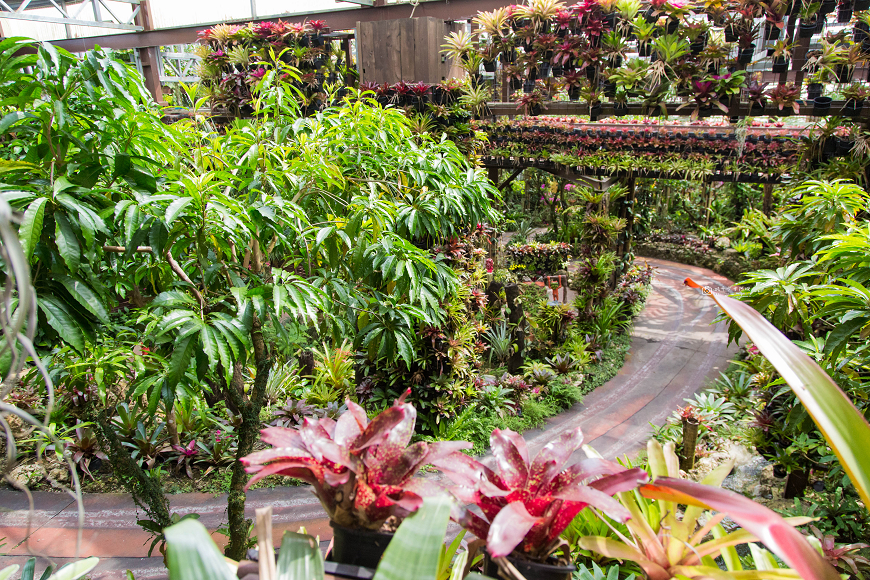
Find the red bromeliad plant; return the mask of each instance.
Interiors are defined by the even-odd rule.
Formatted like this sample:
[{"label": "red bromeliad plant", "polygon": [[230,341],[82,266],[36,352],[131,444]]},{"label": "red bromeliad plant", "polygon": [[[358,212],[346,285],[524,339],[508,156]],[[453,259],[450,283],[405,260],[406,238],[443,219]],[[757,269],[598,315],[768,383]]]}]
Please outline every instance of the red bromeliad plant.
[{"label": "red bromeliad plant", "polygon": [[370,421],[362,407],[348,400],[348,411],[335,420],[328,418],[316,420],[306,419],[300,428],[269,427],[262,431],[262,440],[274,447],[253,453],[242,459],[249,473],[254,473],[247,487],[264,477],[277,474],[300,479],[310,484],[332,521],[341,526],[352,528],[379,529],[389,516],[404,517],[422,504],[422,495],[430,490],[432,484],[414,476],[421,467],[460,450],[470,448],[471,444],[459,441],[408,444],[414,432],[416,409],[403,401],[410,389],[389,408]]},{"label": "red bromeliad plant", "polygon": [[587,459],[566,467],[566,463],[584,440],[578,427],[548,444],[531,461],[525,442],[519,434],[510,430],[494,430],[489,440],[496,467],[495,471],[463,453],[455,453],[430,462],[445,473],[456,484],[451,490],[462,503],[473,503],[479,507],[486,519],[458,505],[454,509],[454,519],[478,537],[486,540],[489,553],[494,558],[504,557],[516,550],[526,557],[543,562],[561,545],[560,534],[580,511],[588,506],[596,507],[617,521],[625,521],[631,516],[611,495],[630,490],[647,481],[649,475],[642,469],[626,469],[614,463],[597,458]]}]

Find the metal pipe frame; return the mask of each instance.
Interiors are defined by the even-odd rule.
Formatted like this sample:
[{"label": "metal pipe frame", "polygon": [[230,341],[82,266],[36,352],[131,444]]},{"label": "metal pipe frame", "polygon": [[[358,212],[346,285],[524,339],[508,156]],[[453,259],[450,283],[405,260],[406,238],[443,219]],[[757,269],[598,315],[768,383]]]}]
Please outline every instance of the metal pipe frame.
[{"label": "metal pipe frame", "polygon": [[[66,3],[61,0],[49,0],[50,5],[40,6],[46,8],[53,7],[59,12],[60,16],[49,16],[28,12],[27,8],[31,5],[31,0],[23,0],[15,10],[5,0],[0,0],[0,19],[22,20],[58,24],[106,28],[133,31],[142,31],[144,27],[134,24],[140,9],[140,0],[113,0],[135,6],[129,18],[125,20],[117,17],[112,11],[110,7],[105,4],[105,0],[84,0],[78,10],[74,13],[67,9]],[[90,7],[94,16],[94,20],[87,20],[80,18],[86,7]],[[113,20],[101,20],[101,7],[110,15]]]},{"label": "metal pipe frame", "polygon": [[[488,11],[506,5],[504,0],[424,0],[415,7],[407,3],[368,7],[333,9],[304,13],[261,17],[227,21],[227,23],[237,23],[285,20],[301,20],[317,18],[325,19],[332,30],[350,30],[355,28],[358,22],[374,21],[409,18],[413,10],[415,17],[433,17],[445,20],[464,20],[475,16],[478,11]],[[91,49],[97,45],[118,50],[123,49],[189,44],[197,41],[199,31],[209,28],[216,22],[190,26],[120,34],[105,35],[78,39],[57,40],[52,43],[72,52],[83,52]]]}]

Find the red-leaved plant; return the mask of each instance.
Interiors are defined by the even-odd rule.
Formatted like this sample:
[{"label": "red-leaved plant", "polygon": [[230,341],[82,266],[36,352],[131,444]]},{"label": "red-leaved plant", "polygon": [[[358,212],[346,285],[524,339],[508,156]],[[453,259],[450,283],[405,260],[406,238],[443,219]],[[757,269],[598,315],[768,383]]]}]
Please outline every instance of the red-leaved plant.
[{"label": "red-leaved plant", "polygon": [[528,558],[544,562],[560,545],[560,534],[580,511],[589,505],[599,509],[615,520],[625,522],[631,515],[611,495],[630,490],[649,480],[647,472],[639,468],[628,470],[612,462],[596,458],[589,458],[569,466],[565,465],[584,440],[579,427],[550,442],[531,461],[524,439],[514,431],[497,429],[492,432],[490,441],[495,470],[462,453],[455,453],[430,462],[444,472],[456,485],[450,489],[462,504],[477,504],[486,519],[459,505],[454,507],[453,518],[468,530],[487,542],[487,550],[493,558],[505,557],[516,550]]},{"label": "red-leaved plant", "polygon": [[459,441],[409,444],[416,421],[416,411],[412,405],[404,402],[409,390],[389,408],[370,421],[362,407],[348,400],[348,410],[336,420],[325,418],[314,420],[307,418],[299,428],[270,427],[262,430],[262,440],[274,448],[252,453],[241,460],[249,473],[254,473],[247,487],[265,477],[276,474],[297,478],[309,483],[333,522],[348,528],[379,529],[390,516],[404,517],[422,505],[422,495],[430,491],[434,484],[414,476],[421,467],[464,449],[470,448],[471,444]]}]

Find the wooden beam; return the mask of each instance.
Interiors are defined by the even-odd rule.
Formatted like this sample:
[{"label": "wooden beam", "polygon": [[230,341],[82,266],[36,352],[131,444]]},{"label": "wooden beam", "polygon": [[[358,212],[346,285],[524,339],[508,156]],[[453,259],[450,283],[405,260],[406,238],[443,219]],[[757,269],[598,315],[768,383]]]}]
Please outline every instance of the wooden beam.
[{"label": "wooden beam", "polygon": [[517,169],[504,181],[499,185],[497,189],[502,190],[511,183],[514,179],[520,175],[525,168],[522,167]]}]

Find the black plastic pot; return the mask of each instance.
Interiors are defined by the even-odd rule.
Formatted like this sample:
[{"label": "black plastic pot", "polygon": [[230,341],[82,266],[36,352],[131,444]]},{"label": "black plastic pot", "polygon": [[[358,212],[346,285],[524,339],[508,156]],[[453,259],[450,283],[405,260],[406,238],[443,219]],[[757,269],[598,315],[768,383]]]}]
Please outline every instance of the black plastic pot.
[{"label": "black plastic pot", "polygon": [[340,526],[330,520],[330,525],[334,531],[334,536],[332,558],[337,563],[361,566],[376,569],[386,548],[392,539],[394,535],[362,529],[351,529]]},{"label": "black plastic pot", "polygon": [[852,8],[846,5],[841,5],[838,7],[837,22],[840,23],[847,23],[851,20],[853,13]]},{"label": "black plastic pot", "polygon": [[815,31],[814,32],[815,34],[819,34],[823,32],[826,22],[826,20],[822,18],[819,18],[816,23]]},{"label": "black plastic pot", "polygon": [[857,22],[853,28],[853,40],[857,43],[862,43],[870,37],[870,33],[867,32],[870,31],[870,25],[863,22]]},{"label": "black plastic pot", "polygon": [[563,76],[564,72],[564,67],[561,65],[554,65],[556,64],[552,65],[552,73],[553,77],[559,77]]},{"label": "black plastic pot", "polygon": [[[508,556],[507,559],[527,580],[571,580],[572,575],[576,568],[572,563],[566,566],[533,562]],[[490,559],[487,553],[484,560],[484,575],[494,578],[498,578],[498,565]]]},{"label": "black plastic pot", "polygon": [[649,41],[642,44],[639,44],[638,51],[640,57],[648,57],[652,55],[652,45]]},{"label": "black plastic pot", "polygon": [[848,155],[850,153],[853,146],[853,142],[850,138],[837,137],[835,138],[836,144],[836,151],[837,155],[842,156]]},{"label": "black plastic pot", "polygon": [[532,92],[534,90],[535,84],[533,81],[524,81],[523,84],[522,89],[523,87],[523,92],[527,94]]},{"label": "black plastic pot", "polygon": [[549,76],[551,66],[549,62],[545,62],[538,65],[539,72],[539,78],[545,79]]},{"label": "black plastic pot", "polygon": [[854,0],[853,5],[853,9],[856,11],[861,11],[865,10],[870,9],[870,0]]},{"label": "black plastic pot", "polygon": [[824,0],[821,4],[819,9],[818,14],[823,17],[833,12],[837,9],[837,4],[836,0]]},{"label": "black plastic pot", "polygon": [[667,34],[674,34],[677,30],[679,26],[679,21],[674,19],[669,19],[667,23],[667,27],[666,28]]},{"label": "black plastic pot", "polygon": [[523,86],[523,80],[519,78],[513,78],[510,82],[510,89],[513,91],[520,90]]},{"label": "black plastic pot", "polygon": [[851,82],[853,76],[854,68],[846,64],[840,64],[835,67],[835,74],[837,78],[837,82],[842,83],[847,83]]},{"label": "black plastic pot", "polygon": [[820,96],[813,99],[813,114],[817,116],[825,114],[829,111],[832,98],[827,96]]},{"label": "black plastic pot", "polygon": [[496,60],[492,59],[493,60],[483,60],[483,67],[486,72],[493,73],[495,72],[497,67]]},{"label": "black plastic pot", "polygon": [[616,93],[616,83],[608,81],[603,83],[602,84],[602,91],[604,95],[609,98],[613,98]]},{"label": "black plastic pot", "polygon": [[742,65],[747,65],[752,62],[752,58],[754,54],[755,49],[755,45],[753,44],[749,47],[744,49],[740,49],[738,59],[738,63]]},{"label": "black plastic pot", "polygon": [[500,53],[499,58],[503,64],[513,64],[516,60],[517,54],[515,48],[508,51],[504,51]]},{"label": "black plastic pot", "polygon": [[781,73],[787,71],[789,63],[785,57],[774,57],[772,65],[772,73]]},{"label": "black plastic pot", "polygon": [[606,14],[602,17],[603,23],[605,28],[613,29],[615,25],[615,20],[616,14],[613,12],[609,12],[611,13]]},{"label": "black plastic pot", "polygon": [[583,70],[585,70],[586,78],[591,81],[592,81],[596,78],[597,72],[597,67],[593,66],[588,66]]},{"label": "black plastic pot", "polygon": [[775,40],[779,39],[781,33],[781,29],[774,25],[768,22],[764,30],[764,40],[767,41]]},{"label": "black plastic pot", "polygon": [[807,96],[808,100],[814,100],[821,95],[823,88],[822,83],[809,83],[807,87]]},{"label": "black plastic pot", "polygon": [[600,115],[602,110],[602,106],[600,102],[598,102],[591,106],[590,111],[590,121],[592,122],[596,121]]},{"label": "black plastic pot", "polygon": [[702,52],[706,46],[706,37],[698,39],[690,45],[690,49],[692,54],[696,56]]},{"label": "black plastic pot", "polygon": [[799,38],[810,38],[815,34],[816,26],[816,22],[804,22],[802,19],[799,28]]},{"label": "black plastic pot", "polygon": [[625,103],[614,103],[613,108],[613,115],[619,117],[626,116],[628,113],[628,105]]},{"label": "black plastic pot", "polygon": [[851,117],[859,115],[863,107],[864,101],[862,100],[848,100],[844,105],[840,113],[845,116]]},{"label": "black plastic pot", "polygon": [[729,27],[724,29],[725,35],[725,41],[728,42],[737,42],[738,38],[737,34],[734,32],[732,28]]}]

